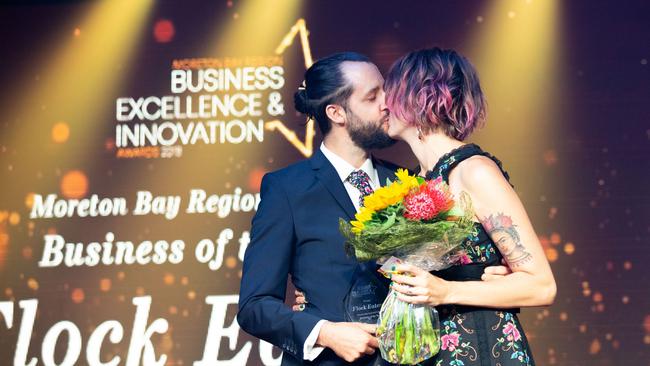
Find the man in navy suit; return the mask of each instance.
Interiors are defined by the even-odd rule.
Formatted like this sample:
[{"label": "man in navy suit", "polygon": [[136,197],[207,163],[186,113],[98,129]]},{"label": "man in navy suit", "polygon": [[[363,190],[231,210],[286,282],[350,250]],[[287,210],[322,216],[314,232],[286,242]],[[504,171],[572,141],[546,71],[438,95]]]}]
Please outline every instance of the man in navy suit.
[{"label": "man in navy suit", "polygon": [[[343,237],[338,230],[338,218],[352,219],[364,197],[392,177],[397,166],[372,158],[368,150],[385,147],[395,142],[385,134],[388,112],[384,103],[383,78],[377,67],[364,56],[349,52],[332,55],[318,61],[306,71],[304,84],[295,95],[296,109],[316,121],[324,137],[322,145],[311,158],[265,175],[261,185],[261,201],[252,223],[251,238],[244,260],[237,321],[245,331],[283,349],[282,365],[314,364],[337,365],[352,361],[360,365],[371,364],[378,355],[373,355],[378,345],[372,325],[344,321],[344,300],[358,271],[373,271],[345,254]],[[284,303],[288,274],[295,286],[309,294],[309,302],[301,312],[295,312]]]}]

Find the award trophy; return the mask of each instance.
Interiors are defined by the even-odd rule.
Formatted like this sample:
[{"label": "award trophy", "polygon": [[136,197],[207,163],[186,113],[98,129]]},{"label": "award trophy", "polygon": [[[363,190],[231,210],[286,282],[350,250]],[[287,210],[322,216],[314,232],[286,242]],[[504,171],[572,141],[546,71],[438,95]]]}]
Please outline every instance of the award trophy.
[{"label": "award trophy", "polygon": [[351,322],[358,322],[370,324],[376,324],[378,320],[381,307],[388,293],[388,287],[374,273],[367,269],[362,264],[356,270],[351,288],[344,300],[345,320]]}]

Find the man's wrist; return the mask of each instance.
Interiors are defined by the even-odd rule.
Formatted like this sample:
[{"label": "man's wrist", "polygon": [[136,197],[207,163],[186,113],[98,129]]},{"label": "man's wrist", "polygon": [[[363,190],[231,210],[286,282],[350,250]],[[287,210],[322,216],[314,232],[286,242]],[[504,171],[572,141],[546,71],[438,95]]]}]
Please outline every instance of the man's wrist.
[{"label": "man's wrist", "polygon": [[328,336],[330,331],[333,324],[329,321],[325,321],[322,325],[320,329],[319,334],[316,341],[316,345],[324,347],[329,347]]},{"label": "man's wrist", "polygon": [[303,349],[303,359],[309,361],[313,361],[321,354],[325,347],[318,345],[317,342],[321,329],[326,320],[320,319],[312,329],[310,333],[304,342]]}]

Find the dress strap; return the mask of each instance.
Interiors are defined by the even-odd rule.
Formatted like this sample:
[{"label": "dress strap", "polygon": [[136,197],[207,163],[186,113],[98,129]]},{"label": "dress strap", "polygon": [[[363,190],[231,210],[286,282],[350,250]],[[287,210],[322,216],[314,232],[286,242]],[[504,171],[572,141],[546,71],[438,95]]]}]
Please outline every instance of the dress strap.
[{"label": "dress strap", "polygon": [[482,150],[477,144],[468,144],[459,147],[447,153],[440,158],[432,170],[428,171],[425,177],[428,181],[440,177],[447,183],[449,183],[449,175],[453,168],[463,161],[473,156],[480,155],[487,157],[495,162],[508,182],[510,182],[509,174],[503,168],[502,162],[491,154]]}]

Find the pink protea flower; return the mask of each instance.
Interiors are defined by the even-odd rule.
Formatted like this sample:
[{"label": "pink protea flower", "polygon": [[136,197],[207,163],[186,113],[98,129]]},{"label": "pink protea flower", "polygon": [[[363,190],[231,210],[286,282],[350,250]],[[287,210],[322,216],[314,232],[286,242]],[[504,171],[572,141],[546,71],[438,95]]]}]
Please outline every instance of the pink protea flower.
[{"label": "pink protea flower", "polygon": [[408,219],[415,221],[422,220],[430,220],[436,217],[441,213],[445,212],[452,208],[454,204],[451,193],[447,185],[443,182],[441,178],[436,179],[421,185],[418,190],[410,193],[404,199],[405,212],[404,216]]},{"label": "pink protea flower", "polygon": [[447,335],[443,335],[441,338],[441,346],[442,350],[447,350],[447,349],[452,352],[456,349],[455,348],[459,345],[459,334],[457,333],[452,333]]}]

